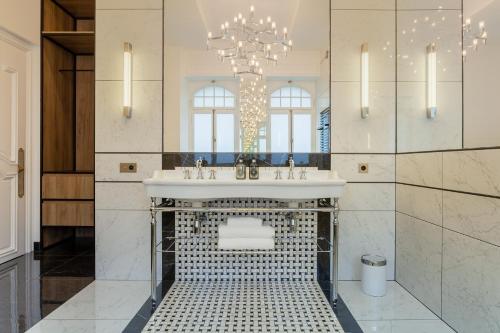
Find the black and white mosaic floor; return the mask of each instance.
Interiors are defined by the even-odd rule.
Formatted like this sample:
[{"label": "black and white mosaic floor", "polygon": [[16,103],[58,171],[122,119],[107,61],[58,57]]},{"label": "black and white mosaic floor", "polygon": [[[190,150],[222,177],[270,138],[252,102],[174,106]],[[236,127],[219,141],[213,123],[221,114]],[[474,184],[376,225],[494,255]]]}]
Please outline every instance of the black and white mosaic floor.
[{"label": "black and white mosaic floor", "polygon": [[230,333],[257,332],[285,333],[292,332],[296,333],[303,332],[336,332],[340,333],[344,332],[326,298],[317,282],[313,281],[297,282],[269,282],[235,281],[185,282],[178,281],[174,283],[143,331],[147,333],[160,332],[226,332]]}]

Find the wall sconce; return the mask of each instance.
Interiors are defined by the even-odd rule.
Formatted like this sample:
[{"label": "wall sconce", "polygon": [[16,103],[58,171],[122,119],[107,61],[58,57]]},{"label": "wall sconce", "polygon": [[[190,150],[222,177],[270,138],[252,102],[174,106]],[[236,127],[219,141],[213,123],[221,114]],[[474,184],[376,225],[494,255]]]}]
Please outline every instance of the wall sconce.
[{"label": "wall sconce", "polygon": [[369,62],[368,43],[363,43],[361,47],[361,118],[365,119],[368,118],[369,112]]},{"label": "wall sconce", "polygon": [[434,43],[430,43],[426,48],[426,55],[427,59],[426,63],[427,69],[426,86],[426,96],[427,118],[432,119],[436,118],[437,110],[437,80],[436,47]]},{"label": "wall sconce", "polygon": [[131,118],[132,112],[132,46],[130,42],[125,42],[124,45],[123,71],[123,115],[127,118]]}]

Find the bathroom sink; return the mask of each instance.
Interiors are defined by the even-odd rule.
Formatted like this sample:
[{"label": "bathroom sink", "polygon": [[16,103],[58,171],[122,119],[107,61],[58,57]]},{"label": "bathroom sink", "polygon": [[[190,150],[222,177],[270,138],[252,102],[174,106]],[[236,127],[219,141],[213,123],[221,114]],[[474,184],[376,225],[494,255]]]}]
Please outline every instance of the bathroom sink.
[{"label": "bathroom sink", "polygon": [[159,170],[154,172],[153,177],[143,180],[148,197],[154,197],[195,201],[204,200],[210,200],[226,198],[257,198],[291,200],[301,200],[340,197],[346,181],[338,177],[336,173],[328,170],[307,170],[306,179],[299,179],[299,170],[295,170],[295,179],[288,179],[288,170],[283,171],[282,179],[275,179],[275,168],[261,168],[259,180],[236,180],[232,167],[226,170],[218,169],[216,175],[216,179],[209,179],[208,170],[204,175],[204,179],[196,179],[196,171],[193,172],[193,179],[184,179],[183,171],[179,169],[175,170]]}]

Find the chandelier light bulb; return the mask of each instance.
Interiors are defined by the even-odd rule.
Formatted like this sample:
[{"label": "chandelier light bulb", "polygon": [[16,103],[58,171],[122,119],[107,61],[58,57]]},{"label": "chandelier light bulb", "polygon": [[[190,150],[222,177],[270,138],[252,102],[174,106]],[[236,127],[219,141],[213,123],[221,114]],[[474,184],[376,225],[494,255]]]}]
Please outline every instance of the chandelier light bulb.
[{"label": "chandelier light bulb", "polygon": [[210,32],[208,32],[208,38],[211,39],[212,37],[212,33]]},{"label": "chandelier light bulb", "polygon": [[269,15],[267,18],[267,23],[271,23],[271,18]]},{"label": "chandelier light bulb", "polygon": [[250,11],[253,13],[255,9],[253,5],[250,6]]}]

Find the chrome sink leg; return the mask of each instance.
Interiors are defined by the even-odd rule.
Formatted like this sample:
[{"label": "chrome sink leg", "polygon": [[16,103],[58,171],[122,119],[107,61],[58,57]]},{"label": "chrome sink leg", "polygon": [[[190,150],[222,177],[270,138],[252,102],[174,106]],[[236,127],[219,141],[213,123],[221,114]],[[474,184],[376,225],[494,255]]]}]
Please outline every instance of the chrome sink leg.
[{"label": "chrome sink leg", "polygon": [[335,307],[337,306],[338,296],[338,264],[339,222],[339,212],[340,214],[339,199],[334,197],[333,202],[333,212],[331,212],[330,239],[330,255],[329,257],[330,261],[329,266],[330,272],[330,298],[333,305]]},{"label": "chrome sink leg", "polygon": [[150,210],[151,216],[150,229],[151,235],[151,293],[152,309],[155,310],[157,302],[156,291],[157,280],[156,271],[157,262],[156,241],[156,230],[157,224],[156,215],[157,213],[155,209],[156,207],[156,198],[151,197],[151,202]]},{"label": "chrome sink leg", "polygon": [[193,226],[193,233],[196,235],[200,235],[201,233],[201,227],[202,223],[206,222],[207,220],[208,219],[206,214],[205,213],[201,213],[197,212],[195,214]]}]

